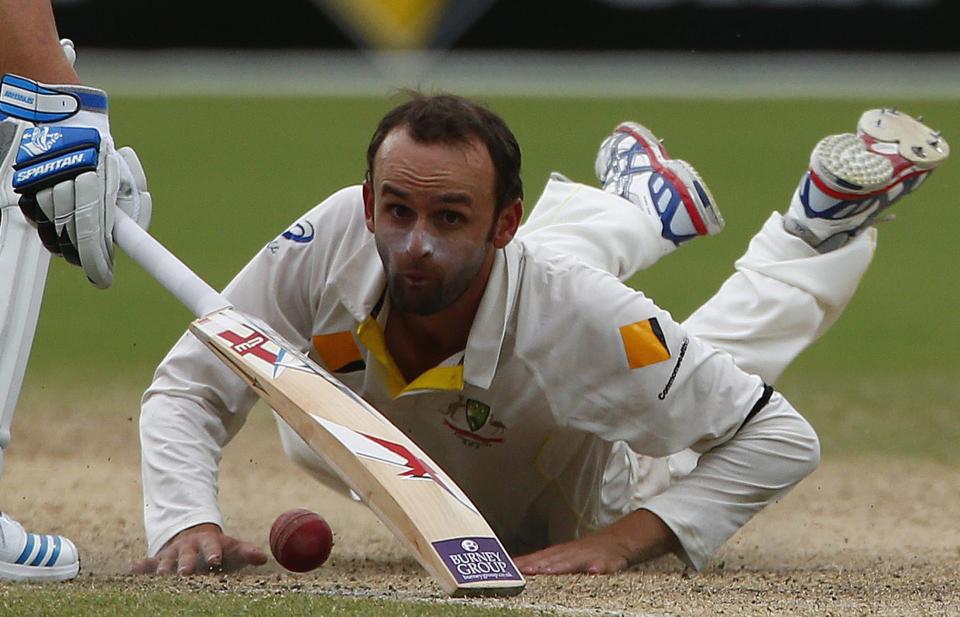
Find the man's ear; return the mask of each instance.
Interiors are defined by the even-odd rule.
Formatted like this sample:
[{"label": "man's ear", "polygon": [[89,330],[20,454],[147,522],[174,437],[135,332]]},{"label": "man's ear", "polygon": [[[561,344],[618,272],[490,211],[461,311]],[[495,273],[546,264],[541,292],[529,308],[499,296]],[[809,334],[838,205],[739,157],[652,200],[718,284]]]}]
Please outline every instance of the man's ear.
[{"label": "man's ear", "polygon": [[499,249],[504,247],[512,240],[516,233],[521,222],[523,214],[522,200],[518,199],[501,210],[495,225],[493,238],[492,239],[495,248]]},{"label": "man's ear", "polygon": [[364,211],[366,226],[371,233],[374,232],[374,195],[370,180],[368,179],[362,183],[362,195],[364,207]]}]

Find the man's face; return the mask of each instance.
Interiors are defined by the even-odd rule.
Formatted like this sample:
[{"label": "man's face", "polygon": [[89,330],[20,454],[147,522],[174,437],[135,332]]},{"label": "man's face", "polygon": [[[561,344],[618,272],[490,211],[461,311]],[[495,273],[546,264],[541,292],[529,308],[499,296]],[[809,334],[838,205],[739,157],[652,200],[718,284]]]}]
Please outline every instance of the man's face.
[{"label": "man's face", "polygon": [[387,283],[393,307],[401,311],[421,315],[431,315],[451,305],[471,286],[492,258],[493,250],[506,244],[515,232],[520,217],[511,225],[494,224],[494,167],[482,140],[474,139],[462,144],[417,143],[401,125],[386,136],[374,160],[372,184],[364,186],[364,198],[367,226],[375,235],[376,245],[387,275]]}]

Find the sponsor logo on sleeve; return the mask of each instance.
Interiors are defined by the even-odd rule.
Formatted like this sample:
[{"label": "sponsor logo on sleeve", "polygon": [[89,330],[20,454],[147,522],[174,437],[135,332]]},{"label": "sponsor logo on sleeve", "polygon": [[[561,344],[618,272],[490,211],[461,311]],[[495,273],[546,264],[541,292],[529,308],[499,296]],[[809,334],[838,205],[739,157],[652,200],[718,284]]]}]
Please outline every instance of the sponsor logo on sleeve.
[{"label": "sponsor logo on sleeve", "polygon": [[688,347],[689,341],[689,337],[684,337],[677,359],[672,371],[671,375],[662,391],[658,395],[659,400],[664,400],[672,387],[684,358]]},{"label": "sponsor logo on sleeve", "polygon": [[309,243],[315,238],[315,228],[311,222],[305,220],[295,224],[289,229],[282,233],[282,237],[290,241],[297,243]]}]

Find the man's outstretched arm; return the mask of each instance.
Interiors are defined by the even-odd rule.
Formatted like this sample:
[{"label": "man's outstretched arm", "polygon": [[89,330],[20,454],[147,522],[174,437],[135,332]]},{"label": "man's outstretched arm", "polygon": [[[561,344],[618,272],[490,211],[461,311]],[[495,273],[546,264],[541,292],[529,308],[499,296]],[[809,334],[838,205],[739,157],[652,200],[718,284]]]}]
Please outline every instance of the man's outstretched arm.
[{"label": "man's outstretched arm", "polygon": [[527,575],[576,573],[605,574],[617,572],[635,564],[651,560],[669,553],[679,553],[681,546],[675,534],[659,517],[647,510],[642,509],[625,516],[616,522],[594,533],[572,541],[554,545],[542,550],[515,558],[515,563],[522,573]]}]

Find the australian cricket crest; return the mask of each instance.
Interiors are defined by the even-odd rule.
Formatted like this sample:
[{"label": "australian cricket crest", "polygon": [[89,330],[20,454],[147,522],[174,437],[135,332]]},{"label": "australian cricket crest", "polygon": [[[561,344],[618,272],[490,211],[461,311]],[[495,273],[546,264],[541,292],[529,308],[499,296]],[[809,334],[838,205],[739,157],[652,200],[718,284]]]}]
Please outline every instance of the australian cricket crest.
[{"label": "australian cricket crest", "polygon": [[472,431],[478,431],[486,424],[490,414],[490,407],[483,403],[474,399],[467,399],[466,404],[466,419],[469,426]]},{"label": "australian cricket crest", "polygon": [[506,426],[491,416],[491,406],[477,399],[471,398],[465,398],[461,396],[448,406],[444,416],[444,424],[458,436],[464,444],[474,447],[489,446],[503,441]]}]

